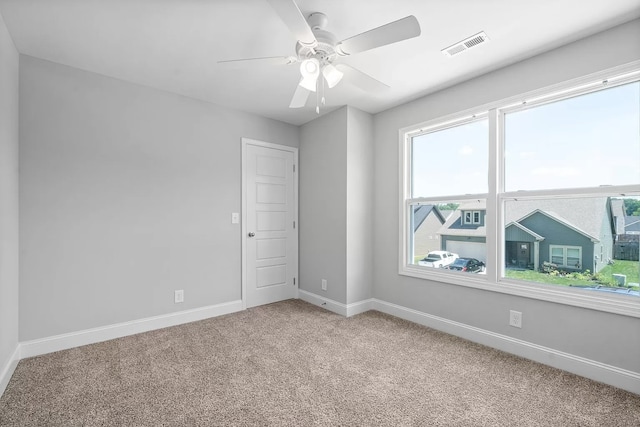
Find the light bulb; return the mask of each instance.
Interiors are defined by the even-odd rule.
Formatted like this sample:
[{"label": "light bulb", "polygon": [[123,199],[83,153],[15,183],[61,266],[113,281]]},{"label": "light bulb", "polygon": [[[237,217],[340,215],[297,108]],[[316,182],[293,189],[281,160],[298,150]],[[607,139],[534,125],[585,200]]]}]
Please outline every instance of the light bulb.
[{"label": "light bulb", "polygon": [[318,61],[314,59],[304,60],[301,66],[301,71],[303,75],[313,75],[317,74],[318,68]]},{"label": "light bulb", "polygon": [[316,90],[316,84],[320,69],[319,62],[316,58],[310,58],[303,61],[300,66],[300,71],[303,78],[299,84],[302,87],[310,91],[315,92]]},{"label": "light bulb", "polygon": [[344,74],[332,65],[328,63],[322,70],[323,75],[327,82],[329,88],[332,88],[340,82]]}]

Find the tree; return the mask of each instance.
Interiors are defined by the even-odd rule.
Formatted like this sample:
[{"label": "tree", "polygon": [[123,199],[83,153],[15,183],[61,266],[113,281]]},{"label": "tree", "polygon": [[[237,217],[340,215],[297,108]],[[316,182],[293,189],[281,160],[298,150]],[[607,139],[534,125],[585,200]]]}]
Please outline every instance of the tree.
[{"label": "tree", "polygon": [[449,210],[456,211],[459,206],[459,204],[455,203],[447,203],[445,204],[441,204],[437,205],[438,209],[442,211],[443,210]]},{"label": "tree", "polygon": [[640,200],[636,199],[624,199],[624,204],[627,217],[628,216],[640,216]]}]

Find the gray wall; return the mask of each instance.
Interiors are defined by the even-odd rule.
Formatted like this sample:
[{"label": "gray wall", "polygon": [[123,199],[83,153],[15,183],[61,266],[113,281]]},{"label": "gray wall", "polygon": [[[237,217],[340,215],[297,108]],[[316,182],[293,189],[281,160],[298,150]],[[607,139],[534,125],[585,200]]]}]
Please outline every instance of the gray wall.
[{"label": "gray wall", "polygon": [[[231,213],[241,211],[241,136],[297,147],[300,133],[297,127],[25,56],[20,57],[20,246],[20,341],[28,340],[241,299],[241,232],[239,224],[231,224]],[[185,290],[185,303],[176,305],[173,301],[174,289]]]},{"label": "gray wall", "polygon": [[[611,334],[611,330],[624,331],[640,331],[640,319],[573,307],[459,286],[405,277],[398,274],[398,208],[399,192],[398,129],[581,76],[640,59],[640,21],[636,20],[624,25],[502,69],[379,114],[374,117],[374,185],[375,189],[374,206],[374,297],[392,303],[569,353],[640,373],[640,333]],[[508,327],[508,314],[510,309],[521,311],[523,315],[523,329]]]},{"label": "gray wall", "polygon": [[19,68],[19,57],[1,16],[0,17],[0,374],[6,367],[18,344],[19,252],[19,217],[18,170],[18,150]]},{"label": "gray wall", "polygon": [[374,195],[373,186],[373,135],[372,130],[373,120],[371,115],[350,106],[347,111],[348,116],[347,129],[347,195],[346,199],[347,231],[347,296],[346,303],[350,304],[372,298],[372,275],[373,253],[372,247],[373,239],[373,199]]},{"label": "gray wall", "polygon": [[[301,130],[300,173],[300,289],[307,291],[343,304],[349,304],[371,298],[372,294],[372,266],[373,186],[372,116],[353,107],[343,107],[304,125]],[[321,289],[321,279],[327,279],[327,292]]]},{"label": "gray wall", "polygon": [[[300,167],[299,184],[300,188],[299,205],[300,224],[299,235],[299,253],[300,289],[328,298],[341,303],[346,303],[347,251],[346,231],[347,227],[346,202],[347,198],[347,108],[341,108],[302,126],[301,131],[299,157]],[[321,279],[327,279],[327,291],[321,291]]]}]

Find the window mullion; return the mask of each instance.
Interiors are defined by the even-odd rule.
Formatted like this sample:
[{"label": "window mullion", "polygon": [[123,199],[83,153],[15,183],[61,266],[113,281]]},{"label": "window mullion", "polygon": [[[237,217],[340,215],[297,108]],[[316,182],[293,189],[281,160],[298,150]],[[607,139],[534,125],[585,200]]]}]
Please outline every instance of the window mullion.
[{"label": "window mullion", "polygon": [[502,264],[499,260],[502,252],[499,244],[502,233],[499,232],[501,223],[500,216],[501,211],[498,198],[498,192],[501,185],[501,179],[502,149],[499,143],[500,125],[498,111],[495,109],[489,111],[488,120],[489,129],[488,142],[488,192],[486,202],[486,216],[485,220],[486,232],[486,267],[487,280],[496,283],[501,274]]}]

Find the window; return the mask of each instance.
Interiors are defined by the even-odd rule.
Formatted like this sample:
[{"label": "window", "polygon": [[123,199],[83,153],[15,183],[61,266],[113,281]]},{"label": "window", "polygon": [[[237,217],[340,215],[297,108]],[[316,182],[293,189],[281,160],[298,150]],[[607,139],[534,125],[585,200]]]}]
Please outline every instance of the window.
[{"label": "window", "polygon": [[464,211],[464,216],[463,214],[464,219],[463,223],[469,225],[481,224],[481,218],[482,212],[480,211]]},{"label": "window", "polygon": [[638,142],[639,94],[640,83],[635,82],[537,105],[522,105],[505,111],[504,117],[505,153],[505,191],[542,190],[592,187],[634,184],[640,183],[639,161],[640,157],[640,146]]},{"label": "window", "polygon": [[560,267],[564,267],[574,269],[580,269],[582,262],[582,248],[580,247],[550,245],[550,262]]},{"label": "window", "polygon": [[480,224],[480,212],[478,211],[474,211],[473,214],[473,224]]},{"label": "window", "polygon": [[[632,216],[640,216],[640,70],[626,69],[600,78],[575,82],[553,91],[541,91],[491,106],[483,113],[468,111],[402,131],[402,204],[400,274],[509,293],[640,316],[640,264],[629,243],[635,241]],[[433,226],[432,250],[449,251],[459,258],[472,258],[487,265],[481,274],[469,274],[470,270],[434,269],[422,261],[426,255],[417,223],[424,223],[425,211],[419,216],[414,215],[418,206],[427,206],[441,214],[440,223]]]},{"label": "window", "polygon": [[[410,197],[405,201],[407,210],[409,234],[405,247],[407,263],[421,268],[440,267],[439,271],[453,272],[447,267],[457,258],[468,257],[486,260],[484,229],[481,223],[481,213],[485,208],[485,200],[488,187],[487,175],[488,167],[488,121],[485,113],[460,122],[444,124],[418,131],[407,137],[408,149],[407,154],[411,160],[411,169],[408,177]],[[438,262],[427,261],[427,255],[435,251],[449,252],[453,255]],[[477,194],[472,197],[466,195],[471,191]]]}]

